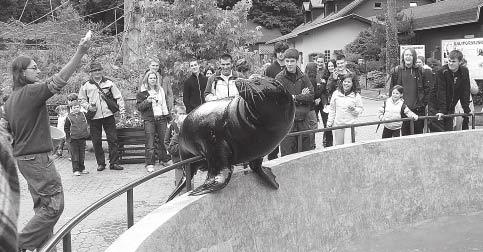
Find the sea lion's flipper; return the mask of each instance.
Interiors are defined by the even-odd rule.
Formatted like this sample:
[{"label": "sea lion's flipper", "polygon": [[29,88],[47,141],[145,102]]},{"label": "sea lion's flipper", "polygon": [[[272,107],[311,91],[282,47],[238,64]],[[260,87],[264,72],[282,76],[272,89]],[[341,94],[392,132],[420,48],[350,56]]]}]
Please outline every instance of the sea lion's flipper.
[{"label": "sea lion's flipper", "polygon": [[189,195],[192,196],[200,195],[217,191],[223,188],[227,185],[231,178],[231,176],[233,172],[233,167],[231,166],[228,168],[224,169],[217,175],[213,177],[209,177],[205,180],[204,184],[198,187],[192,191]]},{"label": "sea lion's flipper", "polygon": [[180,181],[179,181],[177,186],[169,196],[166,202],[166,203],[170,201],[178,195],[186,186],[187,181],[185,176],[183,176]]},{"label": "sea lion's flipper", "polygon": [[271,168],[262,165],[263,158],[257,158],[257,159],[250,161],[249,165],[252,170],[264,181],[269,185],[275,189],[279,189],[279,185],[275,178],[277,178],[276,177],[271,170]]}]

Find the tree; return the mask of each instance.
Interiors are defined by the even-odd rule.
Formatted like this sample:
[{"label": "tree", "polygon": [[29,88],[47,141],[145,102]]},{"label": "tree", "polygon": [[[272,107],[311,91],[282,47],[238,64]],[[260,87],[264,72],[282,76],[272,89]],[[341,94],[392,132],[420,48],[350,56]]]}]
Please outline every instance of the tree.
[{"label": "tree", "polygon": [[387,0],[386,24],[386,72],[388,72],[394,67],[398,64],[399,54],[399,50],[398,35],[396,19],[396,0]]},{"label": "tree", "polygon": [[301,4],[297,5],[300,1],[296,0],[291,1],[283,0],[253,0],[253,6],[250,10],[248,18],[259,24],[260,24],[269,29],[274,28],[280,28],[282,34],[286,34],[290,32],[299,25],[303,22],[304,18],[301,7]]},{"label": "tree", "polygon": [[250,1],[244,0],[239,1],[231,10],[224,10],[216,6],[216,0],[175,0],[173,4],[161,2],[156,3],[153,7],[146,10],[145,16],[148,20],[145,25],[146,32],[145,36],[146,50],[147,55],[155,55],[161,60],[161,65],[167,68],[171,68],[175,62],[185,61],[193,58],[206,59],[208,60],[219,57],[222,53],[229,53],[235,48],[252,43],[256,40],[257,35],[256,31],[249,31],[247,25],[247,15],[251,5]]}]

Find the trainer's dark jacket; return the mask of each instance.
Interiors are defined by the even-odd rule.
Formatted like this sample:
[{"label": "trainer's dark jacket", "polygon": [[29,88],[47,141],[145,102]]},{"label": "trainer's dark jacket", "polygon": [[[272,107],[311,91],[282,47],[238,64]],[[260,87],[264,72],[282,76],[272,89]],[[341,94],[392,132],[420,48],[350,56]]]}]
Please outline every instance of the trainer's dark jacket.
[{"label": "trainer's dark jacket", "polygon": [[183,102],[186,108],[187,113],[191,112],[195,108],[205,102],[204,96],[204,92],[206,88],[207,82],[207,77],[200,73],[199,75],[191,74],[189,78],[185,80],[183,88]]}]

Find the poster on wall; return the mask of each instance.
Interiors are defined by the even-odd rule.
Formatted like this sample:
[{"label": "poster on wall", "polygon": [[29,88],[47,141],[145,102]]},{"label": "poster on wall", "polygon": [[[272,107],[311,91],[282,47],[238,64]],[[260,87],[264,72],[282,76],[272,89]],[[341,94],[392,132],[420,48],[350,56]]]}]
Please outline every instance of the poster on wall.
[{"label": "poster on wall", "polygon": [[483,38],[473,38],[469,39],[462,39],[446,40],[442,40],[442,55],[442,65],[447,64],[448,60],[449,54],[452,50],[458,50],[462,52],[464,57],[466,60],[470,75],[470,79],[475,80],[480,86],[483,81]]},{"label": "poster on wall", "polygon": [[402,54],[404,50],[408,48],[414,48],[418,56],[422,56],[425,57],[425,45],[400,45],[400,56],[402,59]]}]

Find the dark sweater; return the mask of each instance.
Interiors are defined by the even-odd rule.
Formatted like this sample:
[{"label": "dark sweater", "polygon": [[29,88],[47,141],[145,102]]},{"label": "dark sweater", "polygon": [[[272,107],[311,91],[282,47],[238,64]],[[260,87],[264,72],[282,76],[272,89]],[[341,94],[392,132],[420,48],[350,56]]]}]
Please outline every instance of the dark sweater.
[{"label": "dark sweater", "polygon": [[469,104],[470,102],[470,81],[468,68],[462,66],[454,73],[449,69],[447,65],[444,65],[441,69],[436,72],[436,80],[432,92],[435,95],[431,95],[434,100],[430,101],[430,106],[434,106],[435,112],[445,114],[454,113],[457,102],[460,101],[465,114],[470,112]]},{"label": "dark sweater", "polygon": [[49,152],[53,150],[50,131],[49,117],[46,104],[46,100],[53,96],[54,92],[57,92],[66,83],[61,81],[58,77],[54,77],[43,83],[28,84],[13,91],[6,103],[5,108],[6,118],[9,123],[9,127],[14,137],[13,150],[14,156],[43,153]]},{"label": "dark sweater", "polygon": [[76,113],[70,113],[67,117],[64,126],[64,131],[66,135],[66,139],[69,143],[71,139],[84,139],[88,138],[90,134],[89,133],[88,122],[89,118],[92,119],[95,113],[96,112],[88,112],[86,115],[82,112],[78,112]]},{"label": "dark sweater", "polygon": [[183,102],[186,108],[187,113],[191,112],[195,108],[205,102],[204,97],[204,92],[206,88],[207,82],[207,78],[202,74],[194,75],[196,74],[191,74],[189,78],[184,82],[183,87]]},{"label": "dark sweater", "polygon": [[275,61],[265,70],[264,75],[273,78],[275,78],[277,74],[281,72],[284,68],[284,66],[282,66],[277,62],[279,61]]}]

